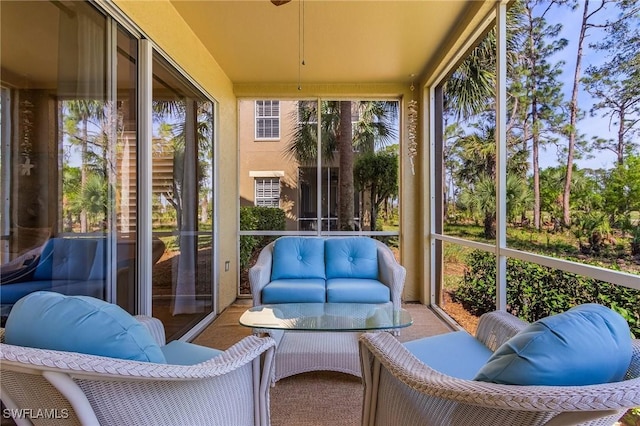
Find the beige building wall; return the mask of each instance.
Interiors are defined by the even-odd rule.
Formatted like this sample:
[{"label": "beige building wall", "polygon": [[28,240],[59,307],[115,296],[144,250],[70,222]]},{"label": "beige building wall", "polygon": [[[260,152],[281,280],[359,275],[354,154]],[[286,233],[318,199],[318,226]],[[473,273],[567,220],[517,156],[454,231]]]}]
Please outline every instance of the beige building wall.
[{"label": "beige building wall", "polygon": [[296,161],[286,156],[285,152],[296,124],[294,117],[297,105],[296,101],[280,101],[280,138],[265,140],[256,138],[255,99],[242,99],[238,101],[239,119],[238,123],[239,145],[239,194],[241,206],[255,206],[255,177],[279,177],[281,194],[280,201],[280,206],[285,212],[287,220],[286,230],[296,230],[298,210],[297,206],[298,194],[298,165]]}]

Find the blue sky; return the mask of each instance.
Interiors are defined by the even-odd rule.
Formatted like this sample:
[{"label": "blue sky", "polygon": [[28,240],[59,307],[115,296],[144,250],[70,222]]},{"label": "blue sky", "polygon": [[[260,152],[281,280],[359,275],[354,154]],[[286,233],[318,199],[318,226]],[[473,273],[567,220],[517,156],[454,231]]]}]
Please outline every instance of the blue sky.
[{"label": "blue sky", "polygon": [[[547,18],[550,23],[563,23],[563,28],[561,36],[568,40],[568,44],[562,52],[558,53],[556,60],[565,60],[564,71],[560,78],[564,85],[565,102],[570,100],[577,53],[577,46],[583,10],[584,2],[580,0],[578,9],[571,10],[567,7],[555,7]],[[615,137],[615,130],[609,128],[609,118],[593,117],[588,112],[594,102],[593,98],[580,86],[578,100],[579,107],[585,114],[584,118],[578,122],[578,132],[587,135],[586,139],[590,141],[592,136],[596,136],[608,139]],[[602,63],[607,60],[606,54],[591,49],[588,44],[600,39],[604,33],[602,29],[592,28],[587,31],[587,37],[584,44],[584,55],[581,70],[581,76],[585,76],[584,71],[589,65]],[[615,155],[610,151],[593,151],[594,158],[578,160],[576,162],[580,168],[611,168],[615,161]],[[553,166],[558,164],[555,146],[549,146],[541,157],[540,162],[541,167]],[[607,10],[600,11],[592,22],[603,22],[608,18],[614,17],[618,9],[613,5],[608,5]],[[594,8],[599,2],[591,1],[590,9]],[[559,142],[566,146],[566,139]]]}]

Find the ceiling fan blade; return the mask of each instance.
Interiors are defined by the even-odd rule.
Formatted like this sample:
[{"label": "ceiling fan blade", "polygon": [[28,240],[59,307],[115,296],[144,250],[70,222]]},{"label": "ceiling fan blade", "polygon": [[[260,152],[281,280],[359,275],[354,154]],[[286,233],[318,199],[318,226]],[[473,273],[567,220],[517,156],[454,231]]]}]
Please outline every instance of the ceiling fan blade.
[{"label": "ceiling fan blade", "polygon": [[279,6],[287,3],[291,1],[292,0],[271,0],[271,1],[274,5]]}]

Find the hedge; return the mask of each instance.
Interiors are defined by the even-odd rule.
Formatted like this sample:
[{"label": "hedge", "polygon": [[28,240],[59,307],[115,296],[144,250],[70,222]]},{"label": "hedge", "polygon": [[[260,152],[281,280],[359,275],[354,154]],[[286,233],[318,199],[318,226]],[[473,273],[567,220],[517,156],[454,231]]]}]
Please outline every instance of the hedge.
[{"label": "hedge", "polygon": [[[251,206],[240,208],[240,230],[284,230],[286,225],[286,220],[284,211],[278,208]],[[272,237],[254,236],[244,235],[240,237],[240,266],[243,270],[249,267],[249,263],[253,254],[256,249],[260,249],[274,238]]]},{"label": "hedge", "polygon": [[[598,303],[609,307],[621,314],[628,322],[634,336],[640,336],[640,291],[616,285],[528,262],[510,258],[507,261],[507,311],[529,322],[535,321],[546,316],[565,311],[574,306],[585,303]],[[477,316],[496,309],[496,263],[494,254],[477,250],[470,253],[467,259],[463,282],[452,294],[452,299],[462,304],[465,309]]]}]

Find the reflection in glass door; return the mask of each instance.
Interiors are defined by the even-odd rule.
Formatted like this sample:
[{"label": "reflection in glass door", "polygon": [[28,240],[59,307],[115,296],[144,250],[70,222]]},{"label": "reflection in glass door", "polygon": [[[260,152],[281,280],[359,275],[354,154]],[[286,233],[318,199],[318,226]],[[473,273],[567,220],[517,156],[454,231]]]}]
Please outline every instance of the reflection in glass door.
[{"label": "reflection in glass door", "polygon": [[154,257],[152,291],[152,314],[163,321],[168,339],[181,335],[213,311],[213,166],[213,104],[158,54],[154,51],[153,68],[153,143],[152,176],[153,240],[158,248],[158,258]]}]

